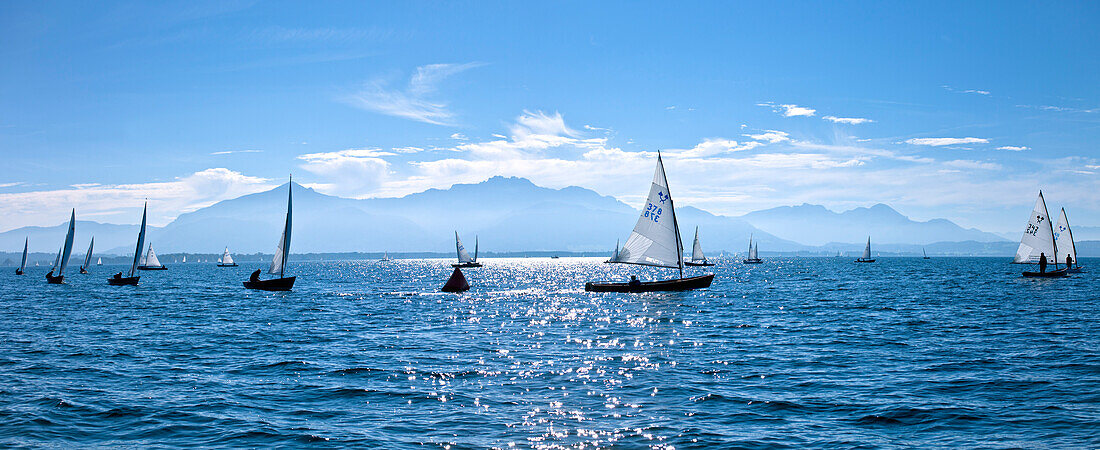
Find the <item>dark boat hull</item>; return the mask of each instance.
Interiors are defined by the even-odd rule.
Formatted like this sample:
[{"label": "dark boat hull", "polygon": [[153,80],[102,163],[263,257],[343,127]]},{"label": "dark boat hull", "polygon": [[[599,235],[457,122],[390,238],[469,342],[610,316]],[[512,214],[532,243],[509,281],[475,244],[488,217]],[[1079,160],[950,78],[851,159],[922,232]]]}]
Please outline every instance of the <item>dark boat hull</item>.
[{"label": "dark boat hull", "polygon": [[238,267],[238,264],[223,264],[219,263],[218,265],[217,263],[217,267]]},{"label": "dark boat hull", "polygon": [[1081,267],[1071,267],[1073,268],[1068,268],[1067,271],[1069,273],[1082,273],[1084,269]]},{"label": "dark boat hull", "polygon": [[687,266],[703,267],[705,266],[710,267],[708,266],[713,266],[716,264],[709,262],[694,262],[686,261],[683,263]]},{"label": "dark boat hull", "polygon": [[80,268],[79,271],[80,274],[88,274],[89,272],[83,268]]},{"label": "dark boat hull", "polygon": [[108,278],[107,280],[109,285],[116,286],[120,286],[131,285],[136,286],[138,283],[140,277],[134,276],[135,277]]},{"label": "dark boat hull", "polygon": [[47,273],[46,277],[48,284],[62,284],[64,279],[64,275],[55,276],[51,276]]},{"label": "dark boat hull", "polygon": [[1065,268],[1050,271],[1040,272],[1024,271],[1023,274],[1024,277],[1055,278],[1064,277],[1068,276],[1069,271]]},{"label": "dark boat hull", "polygon": [[855,262],[860,263],[873,263],[877,260],[875,259],[864,259],[860,258],[860,259],[855,260]]},{"label": "dark boat hull", "polygon": [[473,262],[472,263],[452,264],[451,266],[454,268],[473,268],[482,267],[482,263]]},{"label": "dark boat hull", "polygon": [[706,275],[679,279],[648,282],[644,282],[634,285],[627,283],[595,282],[586,283],[585,290],[589,292],[607,292],[630,293],[671,291],[684,291],[710,287],[715,274],[708,274]]},{"label": "dark boat hull", "polygon": [[746,259],[742,260],[743,264],[761,264],[764,262],[760,259],[758,258],[756,259]]},{"label": "dark boat hull", "polygon": [[16,271],[16,275],[22,275],[25,273],[21,270],[17,269]]},{"label": "dark boat hull", "polygon": [[152,267],[150,266],[140,266],[136,269],[141,270],[167,270],[169,269],[165,266]]},{"label": "dark boat hull", "polygon": [[267,280],[247,281],[243,282],[243,286],[248,289],[252,289],[270,291],[287,291],[291,290],[296,279],[296,275],[295,277],[290,277],[271,279]]}]

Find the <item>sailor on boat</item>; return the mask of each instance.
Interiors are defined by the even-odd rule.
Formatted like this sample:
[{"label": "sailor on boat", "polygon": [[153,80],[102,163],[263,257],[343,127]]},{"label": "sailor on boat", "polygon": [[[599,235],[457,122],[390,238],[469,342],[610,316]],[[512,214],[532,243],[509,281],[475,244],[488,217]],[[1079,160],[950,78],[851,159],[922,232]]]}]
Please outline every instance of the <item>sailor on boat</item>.
[{"label": "sailor on boat", "polygon": [[632,287],[640,287],[641,283],[639,279],[635,275],[631,275],[630,279],[629,284]]},{"label": "sailor on boat", "polygon": [[249,280],[251,282],[256,282],[260,281],[259,276],[262,270],[258,269],[256,271],[252,272],[252,273]]},{"label": "sailor on boat", "polygon": [[118,272],[112,277],[117,280],[118,280],[122,278],[122,272]]},{"label": "sailor on boat", "polygon": [[1041,252],[1040,255],[1040,259],[1039,263],[1040,273],[1045,273],[1046,271],[1047,264],[1047,260],[1045,255],[1046,254]]}]

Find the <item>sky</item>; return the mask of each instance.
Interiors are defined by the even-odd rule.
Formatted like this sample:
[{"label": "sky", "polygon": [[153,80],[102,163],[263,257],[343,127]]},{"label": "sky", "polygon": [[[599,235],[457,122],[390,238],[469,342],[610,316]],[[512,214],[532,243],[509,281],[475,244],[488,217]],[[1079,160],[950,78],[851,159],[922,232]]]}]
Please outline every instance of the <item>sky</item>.
[{"label": "sky", "polygon": [[163,225],[182,213],[294,180],[328,194],[354,198],[391,197],[504,175],[525,177],[546,187],[582,186],[638,206],[647,193],[657,150],[664,156],[671,190],[678,203],[732,216],[783,205],[820,204],[837,211],[884,202],[916,220],[943,218],[996,233],[1021,230],[1041,188],[1052,212],[1064,206],[1075,225],[1100,225],[1100,14],[1098,2],[652,2],[106,2],[0,2],[0,151],[6,164],[0,175],[0,231],[31,225],[59,225],[75,206],[79,220],[137,224],[142,203],[149,200],[150,224]]}]

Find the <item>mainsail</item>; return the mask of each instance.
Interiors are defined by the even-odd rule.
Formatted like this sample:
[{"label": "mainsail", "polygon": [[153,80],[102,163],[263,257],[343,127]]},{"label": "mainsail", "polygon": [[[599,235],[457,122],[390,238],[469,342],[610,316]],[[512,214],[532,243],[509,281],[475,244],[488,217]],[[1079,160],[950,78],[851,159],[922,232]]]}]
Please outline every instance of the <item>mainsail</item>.
[{"label": "mainsail", "polygon": [[133,277],[136,270],[139,265],[141,258],[141,252],[144,245],[146,229],[146,219],[147,203],[143,208],[143,216],[137,239],[135,250],[134,259],[128,277]]},{"label": "mainsail", "polygon": [[292,191],[293,181],[288,182],[288,200],[286,220],[284,230],[279,242],[269,270],[269,274],[278,274],[282,279],[289,252],[291,239],[292,209]]},{"label": "mainsail", "polygon": [[658,153],[657,165],[646,204],[630,236],[619,252],[619,256],[615,262],[662,267],[683,269],[682,244],[676,220],[673,203],[669,191],[662,159]]},{"label": "mainsail", "polygon": [[862,258],[866,260],[871,258],[871,240],[869,236],[868,239],[867,244],[863,253]]},{"label": "mainsail", "polygon": [[[471,258],[470,254],[466,250],[459,237],[457,231],[455,232],[456,242],[456,247],[458,262],[460,264],[464,264],[476,261],[476,258]],[[476,240],[475,236],[475,255],[476,253]]]},{"label": "mainsail", "polygon": [[1061,251],[1063,257],[1061,262],[1064,261],[1064,256],[1068,254],[1074,263],[1077,263],[1077,256],[1072,234],[1064,208],[1062,208],[1060,217],[1054,229],[1055,247]]},{"label": "mainsail", "polygon": [[149,267],[160,267],[162,266],[150,243],[148,247],[148,251],[144,258],[144,266]]},{"label": "mainsail", "polygon": [[22,272],[25,270],[28,252],[28,248],[29,238],[25,238],[25,244],[20,265],[19,271]]},{"label": "mainsail", "polygon": [[[60,265],[58,270],[55,275],[61,275],[67,266],[71,254],[75,231],[75,209],[73,209],[66,237],[60,256]],[[55,268],[57,265],[55,262]]]},{"label": "mainsail", "polygon": [[1013,261],[1015,263],[1038,263],[1041,254],[1045,254],[1048,263],[1057,263],[1057,257],[1053,229],[1043,195],[1040,191],[1035,205],[1030,217],[1019,247]]},{"label": "mainsail", "polygon": [[698,231],[698,226],[695,230],[695,235],[693,245],[692,262],[707,262],[705,257],[700,243]]},{"label": "mainsail", "polygon": [[748,246],[748,252],[747,250],[748,259],[755,259],[753,241],[753,236],[750,232],[750,240]]},{"label": "mainsail", "polygon": [[80,268],[81,270],[85,270],[90,267],[91,257],[93,252],[94,240],[94,236],[91,241],[84,261]]},{"label": "mainsail", "polygon": [[228,248],[226,247],[222,256],[219,260],[219,264],[220,263],[224,265],[229,265],[234,264],[234,261],[228,250]]}]

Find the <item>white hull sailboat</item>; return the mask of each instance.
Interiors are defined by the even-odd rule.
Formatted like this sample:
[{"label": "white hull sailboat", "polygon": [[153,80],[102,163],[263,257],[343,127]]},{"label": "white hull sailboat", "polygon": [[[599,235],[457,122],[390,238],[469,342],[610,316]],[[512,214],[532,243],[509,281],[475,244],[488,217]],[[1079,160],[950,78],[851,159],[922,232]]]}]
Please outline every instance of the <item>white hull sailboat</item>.
[{"label": "white hull sailboat", "polygon": [[475,250],[473,258],[469,254],[465,249],[456,230],[455,234],[456,242],[456,247],[458,263],[456,264],[452,264],[452,267],[459,268],[473,268],[480,267],[483,265],[477,261],[478,251],[478,236],[475,235]]},{"label": "white hull sailboat", "polygon": [[683,246],[676,219],[675,210],[669,190],[662,159],[658,152],[657,165],[646,205],[641,214],[630,236],[618,253],[614,263],[633,264],[678,269],[680,274],[678,279],[643,282],[634,277],[628,282],[588,282],[585,286],[585,291],[596,292],[619,292],[628,293],[662,291],[681,291],[710,287],[715,274],[710,274],[687,278],[683,277]]},{"label": "white hull sailboat", "polygon": [[141,263],[138,267],[138,270],[167,270],[167,267],[162,264],[155,253],[151,244],[151,242],[148,247],[148,251],[142,259]]},{"label": "white hull sailboat", "polygon": [[136,275],[140,262],[145,240],[147,211],[147,203],[143,208],[143,215],[137,238],[134,254],[130,270],[124,278],[120,272],[107,280],[109,285],[115,286],[134,285],[138,284],[140,277]]},{"label": "white hull sailboat", "polygon": [[1062,208],[1060,217],[1054,229],[1054,233],[1056,248],[1067,257],[1063,260],[1066,264],[1067,272],[1072,273],[1079,273],[1083,270],[1079,265],[1075,244],[1066,213],[1064,208]]},{"label": "white hull sailboat", "polygon": [[[1039,271],[1023,271],[1023,277],[1063,277],[1068,275],[1068,270],[1064,268],[1058,269],[1058,253],[1053,228],[1042,192],[1040,190],[1036,203],[1030,216],[1015,257],[1013,263],[1025,264],[1038,263],[1040,267]],[[1054,264],[1054,270],[1046,271],[1046,264]]]},{"label": "white hull sailboat", "polygon": [[64,272],[69,260],[71,254],[75,231],[75,209],[73,209],[65,240],[50,271],[46,276],[47,282],[51,284],[61,284],[64,279]]},{"label": "white hull sailboat", "polygon": [[857,258],[855,261],[859,263],[873,263],[877,260],[871,257],[871,241],[869,236],[868,238],[867,244],[863,253],[861,257]]},{"label": "white hull sailboat", "polygon": [[698,231],[698,227],[696,227],[691,260],[685,262],[685,265],[690,266],[714,266],[714,263],[708,261],[704,254],[700,243]]},{"label": "white hull sailboat", "polygon": [[292,220],[292,191],[293,183],[292,178],[288,184],[288,198],[286,219],[283,232],[269,268],[268,273],[273,275],[277,274],[279,278],[264,280],[259,279],[261,270],[257,270],[252,273],[248,281],[243,282],[244,288],[270,291],[288,291],[292,289],[297,276],[285,277],[285,269],[288,259],[291,240]]},{"label": "white hull sailboat", "polygon": [[218,260],[217,267],[237,267],[238,265],[233,259],[228,250],[228,247],[225,247],[223,254]]},{"label": "white hull sailboat", "polygon": [[758,242],[754,243],[753,239],[750,233],[750,240],[748,249],[747,258],[743,260],[743,264],[760,264],[763,262],[758,256]]}]

